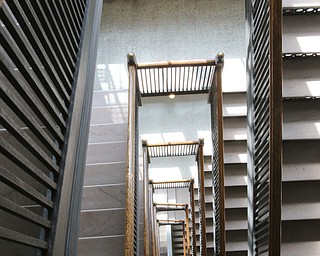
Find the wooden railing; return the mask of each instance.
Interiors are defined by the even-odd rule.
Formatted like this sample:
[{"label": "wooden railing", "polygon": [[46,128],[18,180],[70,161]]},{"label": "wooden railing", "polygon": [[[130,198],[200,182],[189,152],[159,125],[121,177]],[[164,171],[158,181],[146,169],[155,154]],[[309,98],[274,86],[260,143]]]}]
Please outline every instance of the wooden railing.
[{"label": "wooden railing", "polygon": [[139,156],[138,127],[138,108],[141,103],[140,101],[139,92],[137,85],[136,68],[136,61],[133,53],[129,53],[128,56],[129,89],[128,87],[128,125],[127,158],[126,177],[127,181],[126,202],[126,220],[125,243],[125,255],[129,256],[138,255],[139,246],[138,227],[138,194],[139,178],[138,171],[139,165],[138,160]]},{"label": "wooden railing", "polygon": [[164,211],[175,211],[173,212],[180,211],[184,211],[185,213],[185,218],[183,221],[183,246],[185,254],[185,255],[190,256],[191,254],[191,247],[190,238],[191,238],[189,221],[191,220],[189,212],[189,205],[187,204],[181,204],[177,203],[173,204],[168,203],[166,204],[162,203],[160,204],[155,204],[157,212]]},{"label": "wooden railing", "polygon": [[1,23],[0,30],[1,49],[0,54],[0,93],[1,97],[0,110],[1,155],[0,178],[0,206],[1,210],[0,223],[0,239],[1,255],[17,255],[22,251],[29,255],[75,255],[77,246],[77,234],[82,185],[90,117],[98,33],[102,1],[88,1],[84,0],[68,1],[11,1],[1,1],[0,10]]},{"label": "wooden railing", "polygon": [[[152,190],[163,189],[167,190],[168,189],[176,189],[187,188],[189,191],[189,200],[190,200],[189,204],[154,204],[157,206],[166,206],[166,211],[170,211],[183,210],[186,212],[186,219],[188,219],[186,223],[188,227],[186,230],[188,232],[188,236],[186,236],[187,241],[188,249],[187,248],[188,255],[193,255],[193,256],[197,255],[196,244],[196,230],[195,209],[194,186],[194,179],[189,180],[178,180],[158,182],[149,182],[152,186]],[[200,235],[201,237],[201,232]],[[188,218],[187,217],[188,214]]]},{"label": "wooden railing", "polygon": [[[136,221],[138,216],[136,215],[137,171],[137,155],[138,151],[137,146],[137,110],[140,103],[140,90],[142,96],[149,96],[166,95],[173,92],[178,94],[201,93],[207,93],[209,90],[209,102],[211,106],[212,137],[213,143],[213,161],[214,191],[215,245],[218,255],[225,255],[225,207],[224,176],[223,129],[222,106],[222,71],[224,63],[224,57],[223,53],[218,53],[215,60],[180,61],[148,63],[137,64],[133,54],[128,54],[129,88],[129,107],[128,140],[127,188],[126,235],[126,255],[135,255],[138,246]],[[189,155],[197,155],[199,186],[199,207],[200,221],[199,225],[200,231],[200,255],[206,255],[206,234],[204,176],[203,141],[199,141],[168,143],[164,143],[149,145],[143,141],[144,171],[143,175],[144,201],[144,230],[145,246],[144,251],[145,255],[149,255],[154,252],[152,245],[154,237],[152,233],[155,228],[149,226],[152,215],[147,209],[150,205],[151,198],[148,193],[150,193],[148,171],[147,165],[152,157],[163,157]],[[191,245],[193,255],[196,255],[196,242],[193,238]],[[192,223],[192,233],[195,234],[195,223]],[[193,189],[190,194],[194,199]],[[194,207],[191,211],[192,216],[194,213]],[[191,205],[195,203],[193,198]]]},{"label": "wooden railing", "polygon": [[216,68],[213,81],[209,95],[209,100],[208,102],[211,106],[211,122],[212,144],[212,164],[214,207],[214,239],[216,255],[220,255],[224,256],[226,253],[225,246],[226,242],[225,225],[225,207],[224,168],[224,152],[223,129],[223,117],[222,108],[223,104],[222,89],[222,72],[224,64],[224,53],[218,53],[216,59]]}]

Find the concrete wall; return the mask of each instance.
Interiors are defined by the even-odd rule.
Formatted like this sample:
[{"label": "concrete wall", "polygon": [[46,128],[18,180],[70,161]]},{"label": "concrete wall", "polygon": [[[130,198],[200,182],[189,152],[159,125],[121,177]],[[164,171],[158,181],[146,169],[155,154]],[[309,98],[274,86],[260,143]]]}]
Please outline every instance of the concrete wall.
[{"label": "concrete wall", "polygon": [[103,18],[101,28],[100,49],[97,61],[98,78],[95,84],[96,90],[120,89],[127,88],[126,57],[128,52],[135,52],[138,62],[170,60],[214,58],[215,54],[220,51],[225,52],[226,58],[236,69],[227,66],[225,70],[232,70],[233,76],[228,80],[238,81],[235,86],[241,86],[245,89],[245,84],[238,85],[245,80],[243,74],[239,74],[238,70],[244,71],[243,59],[245,55],[245,48],[244,1],[234,0],[219,1],[215,0],[203,0],[199,1],[187,0],[165,0],[113,1],[104,1]]}]

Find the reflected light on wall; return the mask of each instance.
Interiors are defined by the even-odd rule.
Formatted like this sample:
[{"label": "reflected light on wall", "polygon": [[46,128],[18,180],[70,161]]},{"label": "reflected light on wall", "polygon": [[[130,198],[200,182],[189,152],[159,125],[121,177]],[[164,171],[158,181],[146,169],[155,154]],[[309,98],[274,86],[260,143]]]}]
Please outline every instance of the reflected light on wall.
[{"label": "reflected light on wall", "polygon": [[204,155],[211,155],[212,153],[212,146],[211,131],[207,130],[209,131],[197,131],[197,134],[198,138],[203,138],[204,140]]},{"label": "reflected light on wall", "polygon": [[245,133],[241,133],[243,134],[234,134],[234,136],[233,136],[235,140],[246,140],[247,138],[247,134]]},{"label": "reflected light on wall", "polygon": [[174,132],[170,133],[163,133],[163,138],[165,142],[170,142],[181,141],[185,141],[185,137],[183,133],[181,132]]},{"label": "reflected light on wall", "polygon": [[164,142],[164,140],[161,133],[154,133],[150,134],[141,134],[141,139],[143,140],[147,140],[147,142],[151,144],[154,143],[159,143]]},{"label": "reflected light on wall", "polygon": [[316,81],[306,81],[306,84],[311,96],[320,96],[320,80]]},{"label": "reflected light on wall", "polygon": [[288,0],[283,0],[283,6],[301,7],[309,6],[308,7],[318,6],[319,4],[314,1],[312,2],[305,1],[301,1],[297,3],[291,3],[291,1],[288,2],[290,3],[285,3],[289,1]]},{"label": "reflected light on wall", "polygon": [[248,177],[247,176],[243,176],[244,181],[247,186],[248,184]]},{"label": "reflected light on wall", "polygon": [[247,107],[245,106],[235,106],[233,107],[225,107],[224,109],[226,113],[226,114],[231,115],[239,115],[246,114],[247,110]]},{"label": "reflected light on wall", "polygon": [[245,63],[245,59],[237,58],[233,58],[235,59],[225,59],[225,63],[222,75],[222,88],[224,92],[235,91],[245,91],[246,89],[246,76]]},{"label": "reflected light on wall", "polygon": [[165,168],[150,168],[150,179],[153,179],[153,181],[167,181],[169,176],[170,178],[170,180],[181,180],[182,178],[181,172],[179,167],[169,167]]},{"label": "reflected light on wall", "polygon": [[177,203],[177,200],[173,199],[169,199],[168,202],[168,203],[173,204]]},{"label": "reflected light on wall", "polygon": [[106,69],[106,65],[104,64],[97,64],[97,68],[98,70],[102,70]]},{"label": "reflected light on wall", "polygon": [[238,157],[241,163],[246,163],[247,161],[247,154],[238,154]]},{"label": "reflected light on wall", "polygon": [[101,64],[97,64],[96,68],[97,70],[96,79],[97,87],[102,90],[118,89],[122,89],[127,88],[128,80],[128,76],[126,68],[124,64],[107,64],[109,65]]},{"label": "reflected light on wall", "polygon": [[161,213],[157,213],[157,219],[160,220],[164,220],[168,219],[168,214],[167,214],[163,212],[159,212]]},{"label": "reflected light on wall", "polygon": [[194,187],[197,188],[198,186],[198,171],[197,166],[192,166],[190,167],[190,171],[192,175],[192,176],[194,179]]},{"label": "reflected light on wall", "polygon": [[161,193],[155,193],[153,194],[154,202],[157,203],[167,203],[167,194]]},{"label": "reflected light on wall", "polygon": [[315,52],[319,51],[320,41],[320,36],[303,36],[299,37],[296,37],[298,43],[302,52]]},{"label": "reflected light on wall", "polygon": [[314,123],[314,124],[319,135],[320,137],[320,122],[318,123]]}]

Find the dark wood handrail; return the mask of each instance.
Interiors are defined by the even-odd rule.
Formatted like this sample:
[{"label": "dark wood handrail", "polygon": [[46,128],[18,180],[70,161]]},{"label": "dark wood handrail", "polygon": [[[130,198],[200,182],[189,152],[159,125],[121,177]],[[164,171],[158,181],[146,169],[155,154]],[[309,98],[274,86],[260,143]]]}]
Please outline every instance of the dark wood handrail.
[{"label": "dark wood handrail", "polygon": [[137,69],[142,69],[161,68],[181,67],[196,66],[212,66],[216,65],[216,61],[213,59],[209,59],[205,60],[190,60],[170,61],[154,62],[144,63],[140,63],[137,65]]},{"label": "dark wood handrail", "polygon": [[127,185],[126,194],[126,219],[125,242],[125,256],[132,256],[137,254],[137,249],[135,245],[136,238],[135,223],[135,195],[136,183],[135,185],[136,176],[135,172],[136,168],[136,154],[135,150],[136,144],[136,103],[137,92],[136,87],[136,62],[135,57],[133,53],[129,53],[127,57],[128,57],[128,71],[129,75],[128,96],[128,125],[127,148],[127,155],[126,178]]}]

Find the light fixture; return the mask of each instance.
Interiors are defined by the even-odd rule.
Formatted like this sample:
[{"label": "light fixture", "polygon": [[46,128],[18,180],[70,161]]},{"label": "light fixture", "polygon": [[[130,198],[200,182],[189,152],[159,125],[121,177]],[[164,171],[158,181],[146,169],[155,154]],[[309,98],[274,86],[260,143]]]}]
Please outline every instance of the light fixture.
[{"label": "light fixture", "polygon": [[174,99],[175,98],[175,94],[171,93],[169,96],[170,99]]}]

